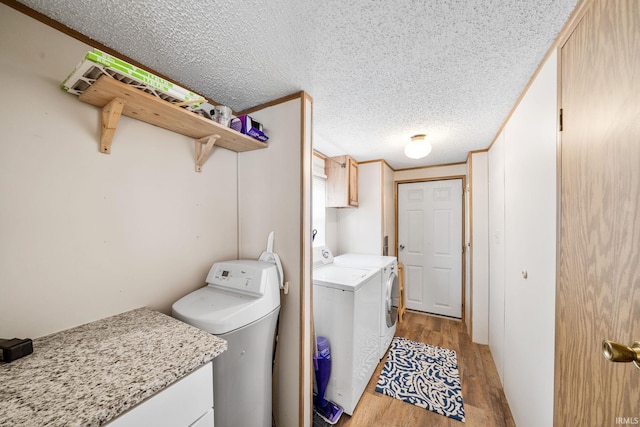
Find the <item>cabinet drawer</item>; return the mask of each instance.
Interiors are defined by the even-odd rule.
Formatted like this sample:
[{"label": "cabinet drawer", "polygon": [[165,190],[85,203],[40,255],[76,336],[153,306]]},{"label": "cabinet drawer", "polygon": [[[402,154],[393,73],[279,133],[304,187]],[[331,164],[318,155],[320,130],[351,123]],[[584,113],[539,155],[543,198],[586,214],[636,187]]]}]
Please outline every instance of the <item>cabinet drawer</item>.
[{"label": "cabinet drawer", "polygon": [[[137,427],[141,426],[168,427],[188,427],[195,423],[213,407],[213,378],[212,361],[205,365],[161,391],[115,419],[107,425],[111,427]],[[210,416],[213,418],[213,411]]]}]

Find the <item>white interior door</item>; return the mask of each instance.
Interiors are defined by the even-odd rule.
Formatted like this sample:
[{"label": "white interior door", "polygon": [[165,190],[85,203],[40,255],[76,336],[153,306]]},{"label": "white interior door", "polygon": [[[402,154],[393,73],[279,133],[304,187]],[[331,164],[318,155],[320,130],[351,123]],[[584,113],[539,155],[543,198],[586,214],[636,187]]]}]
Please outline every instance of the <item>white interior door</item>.
[{"label": "white interior door", "polygon": [[406,307],[410,309],[457,318],[461,318],[462,310],[462,179],[432,181],[398,184],[398,258],[405,266]]}]

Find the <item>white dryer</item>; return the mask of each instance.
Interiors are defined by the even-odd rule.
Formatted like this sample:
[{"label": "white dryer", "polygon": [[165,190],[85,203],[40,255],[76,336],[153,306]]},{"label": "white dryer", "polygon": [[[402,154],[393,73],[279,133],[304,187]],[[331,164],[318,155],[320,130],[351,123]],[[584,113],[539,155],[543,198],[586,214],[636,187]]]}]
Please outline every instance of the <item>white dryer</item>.
[{"label": "white dryer", "polygon": [[383,358],[395,334],[399,299],[399,285],[397,273],[397,258],[390,256],[381,256],[362,254],[351,254],[338,255],[334,259],[334,264],[359,268],[378,268],[381,272],[381,284],[380,291],[381,309],[379,312],[379,328],[380,344],[378,356],[379,360]]},{"label": "white dryer", "polygon": [[316,335],[325,337],[330,341],[332,365],[330,378],[325,395],[327,399],[341,406],[345,412],[351,416],[378,363],[379,336],[378,317],[380,310],[380,268],[354,268],[333,264],[333,257],[328,248],[314,248],[313,295],[313,314]]}]

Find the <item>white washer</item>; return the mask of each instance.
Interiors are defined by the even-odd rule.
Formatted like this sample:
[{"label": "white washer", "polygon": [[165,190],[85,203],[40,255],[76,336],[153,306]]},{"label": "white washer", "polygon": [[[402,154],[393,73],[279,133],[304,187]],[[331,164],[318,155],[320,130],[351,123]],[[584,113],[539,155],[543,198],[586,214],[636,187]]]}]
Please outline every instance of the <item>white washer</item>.
[{"label": "white washer", "polygon": [[353,268],[337,265],[332,262],[333,257],[327,248],[314,248],[313,296],[315,335],[325,337],[330,341],[332,365],[330,377],[326,392],[326,398],[341,406],[346,414],[352,415],[355,408],[378,363],[379,334],[378,328],[380,270],[376,268]]},{"label": "white washer", "polygon": [[173,317],[227,340],[228,350],[213,360],[214,420],[216,427],[233,427],[237,426],[270,427],[272,423],[272,362],[276,325],[280,306],[279,279],[276,264],[252,260],[237,260],[213,264],[207,278],[208,286],[190,293],[172,305]]},{"label": "white washer", "polygon": [[397,258],[390,256],[381,256],[351,253],[337,256],[334,259],[334,264],[352,267],[367,268],[378,268],[381,272],[381,290],[380,295],[381,303],[381,307],[379,319],[379,333],[380,337],[379,360],[383,358],[395,334],[399,297],[399,286],[397,272]]}]

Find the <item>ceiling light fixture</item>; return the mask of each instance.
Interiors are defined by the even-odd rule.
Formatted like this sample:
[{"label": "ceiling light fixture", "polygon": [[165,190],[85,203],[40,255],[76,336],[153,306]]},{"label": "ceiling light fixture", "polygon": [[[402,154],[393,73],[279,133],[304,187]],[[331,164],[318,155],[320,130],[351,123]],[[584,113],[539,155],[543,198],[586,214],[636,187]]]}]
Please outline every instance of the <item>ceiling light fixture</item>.
[{"label": "ceiling light fixture", "polygon": [[427,156],[431,152],[432,148],[431,144],[426,140],[426,134],[419,134],[411,137],[411,141],[405,146],[404,154],[408,157],[414,159],[419,159]]}]

